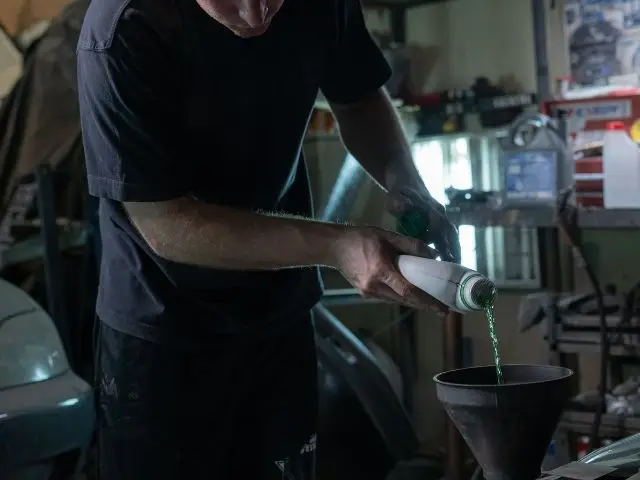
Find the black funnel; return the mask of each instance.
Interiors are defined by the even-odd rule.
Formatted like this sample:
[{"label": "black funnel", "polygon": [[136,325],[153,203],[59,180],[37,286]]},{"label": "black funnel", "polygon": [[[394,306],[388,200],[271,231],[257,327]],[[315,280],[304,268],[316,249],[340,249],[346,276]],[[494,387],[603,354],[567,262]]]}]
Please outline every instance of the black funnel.
[{"label": "black funnel", "polygon": [[570,391],[569,379],[574,373],[567,368],[543,365],[502,365],[504,384],[497,385],[495,366],[472,367],[440,373],[434,377],[438,398],[445,408],[447,413],[474,454],[487,480],[534,480],[540,476],[542,462]]}]

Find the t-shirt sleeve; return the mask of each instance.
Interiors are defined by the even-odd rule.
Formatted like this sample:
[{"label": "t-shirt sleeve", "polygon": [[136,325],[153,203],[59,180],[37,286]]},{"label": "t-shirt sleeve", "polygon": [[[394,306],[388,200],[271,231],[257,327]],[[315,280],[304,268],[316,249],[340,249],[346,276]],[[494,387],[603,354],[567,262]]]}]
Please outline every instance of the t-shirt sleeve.
[{"label": "t-shirt sleeve", "polygon": [[118,24],[115,32],[105,43],[80,39],[78,47],[78,89],[82,135],[85,154],[89,193],[94,196],[118,201],[147,202],[169,200],[186,195],[183,168],[178,159],[179,104],[174,95],[180,90],[175,60],[163,41],[145,25],[136,24],[136,20],[124,17]]},{"label": "t-shirt sleeve", "polygon": [[348,104],[359,100],[383,86],[390,78],[391,70],[381,51],[374,42],[365,24],[361,5],[359,0],[343,0],[343,12],[338,44],[329,63],[328,71],[321,84],[321,89],[324,95],[329,101],[341,104]]}]

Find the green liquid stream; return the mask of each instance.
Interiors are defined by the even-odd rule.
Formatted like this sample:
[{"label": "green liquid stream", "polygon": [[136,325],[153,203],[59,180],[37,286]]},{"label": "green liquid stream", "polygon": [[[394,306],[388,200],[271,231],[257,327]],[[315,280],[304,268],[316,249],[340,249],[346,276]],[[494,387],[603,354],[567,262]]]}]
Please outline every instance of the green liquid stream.
[{"label": "green liquid stream", "polygon": [[497,384],[503,384],[503,377],[500,353],[499,341],[495,329],[495,321],[493,305],[489,305],[484,307],[485,316],[488,324],[489,336],[491,341],[496,372]]}]

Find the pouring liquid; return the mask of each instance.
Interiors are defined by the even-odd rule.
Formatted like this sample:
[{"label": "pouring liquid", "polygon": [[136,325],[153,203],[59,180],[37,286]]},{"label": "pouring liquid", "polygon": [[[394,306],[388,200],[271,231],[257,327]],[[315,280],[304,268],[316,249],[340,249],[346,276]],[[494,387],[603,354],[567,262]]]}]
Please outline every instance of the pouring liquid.
[{"label": "pouring liquid", "polygon": [[496,380],[498,385],[503,384],[504,380],[501,365],[500,348],[495,326],[494,305],[497,292],[495,288],[478,298],[478,305],[482,307],[487,322],[489,337],[491,343],[493,354],[496,373]]},{"label": "pouring liquid", "polygon": [[489,336],[492,346],[494,361],[496,373],[497,384],[503,384],[504,380],[501,366],[501,362],[499,342],[495,328],[495,321],[493,304],[484,306],[484,312],[488,325]]},{"label": "pouring liquid", "polygon": [[[501,364],[499,341],[495,329],[494,304],[496,293],[495,287],[489,294],[478,299],[478,303],[483,309],[488,326],[490,340],[492,347],[496,372],[497,385],[504,382]],[[401,234],[416,238],[426,239],[428,232],[428,220],[425,219],[418,209],[411,209],[403,214],[398,221],[397,230]]]}]

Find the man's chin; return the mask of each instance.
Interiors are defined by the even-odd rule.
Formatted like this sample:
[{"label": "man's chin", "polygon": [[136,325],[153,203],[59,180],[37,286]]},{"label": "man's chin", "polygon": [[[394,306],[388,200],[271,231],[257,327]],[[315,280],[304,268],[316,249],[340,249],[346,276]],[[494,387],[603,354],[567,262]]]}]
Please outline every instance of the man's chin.
[{"label": "man's chin", "polygon": [[271,22],[268,22],[263,25],[257,27],[245,28],[227,26],[233,33],[239,37],[244,38],[249,38],[256,37],[262,35],[268,31]]}]

